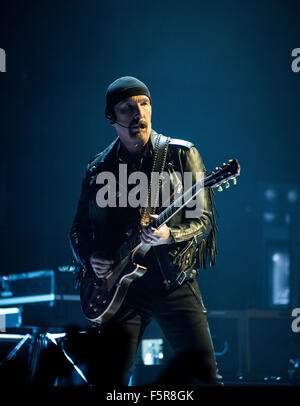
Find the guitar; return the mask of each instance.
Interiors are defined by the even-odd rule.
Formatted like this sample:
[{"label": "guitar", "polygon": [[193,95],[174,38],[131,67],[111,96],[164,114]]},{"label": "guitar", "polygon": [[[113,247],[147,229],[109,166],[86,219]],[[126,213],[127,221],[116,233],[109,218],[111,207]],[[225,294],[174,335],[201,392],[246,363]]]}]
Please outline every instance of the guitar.
[{"label": "guitar", "polygon": [[[114,267],[103,277],[99,278],[93,273],[85,272],[80,283],[80,299],[82,311],[86,318],[95,323],[101,323],[109,320],[115,315],[121,306],[125,298],[131,283],[145,274],[147,269],[143,264],[143,259],[151,247],[151,245],[142,243],[138,232],[120,246],[114,256]],[[156,229],[166,223],[204,188],[217,188],[218,191],[223,191],[222,184],[227,188],[229,187],[229,180],[232,179],[234,184],[236,183],[236,178],[240,173],[240,166],[237,159],[233,159],[226,164],[212,172],[201,181],[196,183],[184,193],[177,198],[173,203],[160,213],[158,217],[150,224]]]}]

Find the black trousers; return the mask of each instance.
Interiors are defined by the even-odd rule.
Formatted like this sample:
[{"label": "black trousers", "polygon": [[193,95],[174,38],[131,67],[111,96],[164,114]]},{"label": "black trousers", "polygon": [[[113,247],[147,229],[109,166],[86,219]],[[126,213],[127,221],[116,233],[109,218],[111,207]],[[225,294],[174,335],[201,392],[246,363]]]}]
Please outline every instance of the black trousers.
[{"label": "black trousers", "polygon": [[207,318],[207,314],[196,279],[187,281],[183,285],[172,288],[168,290],[164,287],[162,277],[160,273],[148,269],[147,273],[141,278],[133,282],[126,298],[115,320],[120,324],[128,336],[128,349],[125,362],[125,385],[131,374],[138,347],[141,341],[145,329],[154,316],[176,355],[176,357],[161,379],[164,383],[179,384],[201,383],[206,384],[222,384],[222,378],[218,373],[215,355]]}]

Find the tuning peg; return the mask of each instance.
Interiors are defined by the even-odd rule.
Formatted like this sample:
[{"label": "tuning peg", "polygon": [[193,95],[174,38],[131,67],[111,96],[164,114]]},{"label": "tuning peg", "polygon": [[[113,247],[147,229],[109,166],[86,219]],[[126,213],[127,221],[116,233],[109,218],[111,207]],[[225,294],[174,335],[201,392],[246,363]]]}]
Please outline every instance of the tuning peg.
[{"label": "tuning peg", "polygon": [[226,163],[223,163],[223,167],[226,166]]},{"label": "tuning peg", "polygon": [[221,168],[218,167],[216,167],[215,170],[217,171]]},{"label": "tuning peg", "polygon": [[237,183],[237,179],[235,178],[233,178],[233,184],[236,185]]},{"label": "tuning peg", "polygon": [[229,162],[233,162],[233,159],[230,159],[228,162],[231,163]]},{"label": "tuning peg", "polygon": [[220,192],[224,190],[223,189],[222,186],[218,186],[217,190]]},{"label": "tuning peg", "polygon": [[225,185],[226,188],[229,188],[230,184],[229,182],[226,182]]}]

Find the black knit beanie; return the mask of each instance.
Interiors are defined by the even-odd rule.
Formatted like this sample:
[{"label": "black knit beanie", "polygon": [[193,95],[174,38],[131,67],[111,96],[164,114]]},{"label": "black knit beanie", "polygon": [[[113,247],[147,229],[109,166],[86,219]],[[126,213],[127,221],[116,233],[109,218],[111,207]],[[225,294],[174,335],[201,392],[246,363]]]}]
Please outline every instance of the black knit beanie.
[{"label": "black knit beanie", "polygon": [[139,80],[133,77],[129,76],[125,76],[118,79],[111,83],[108,87],[106,93],[106,107],[105,112],[106,116],[112,113],[114,106],[122,100],[128,98],[132,96],[140,95],[144,95],[148,96],[151,103],[151,98],[149,90],[145,84]]}]

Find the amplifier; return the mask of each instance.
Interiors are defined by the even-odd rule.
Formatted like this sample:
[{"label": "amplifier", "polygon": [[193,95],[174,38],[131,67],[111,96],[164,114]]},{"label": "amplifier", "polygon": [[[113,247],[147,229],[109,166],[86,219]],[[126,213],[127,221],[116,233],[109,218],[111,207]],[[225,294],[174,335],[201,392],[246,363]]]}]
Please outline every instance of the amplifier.
[{"label": "amplifier", "polygon": [[291,326],[292,322],[291,311],[261,310],[249,310],[245,312],[245,375],[250,380],[262,380],[267,381],[276,379],[280,381],[288,379],[288,371],[290,367],[290,360],[300,359],[300,334],[293,332]]},{"label": "amplifier", "polygon": [[44,303],[26,304],[22,305],[22,326],[36,326],[46,328],[66,328],[72,326],[84,329],[90,325],[90,322],[85,318],[81,309],[79,297],[78,295],[55,295],[55,299],[51,302],[51,306],[47,305]]},{"label": "amplifier", "polygon": [[55,298],[55,277],[54,270],[39,270],[41,271],[36,271],[24,273],[12,274],[0,276],[0,306],[8,306],[29,303],[52,302]]},{"label": "amplifier", "polygon": [[[223,377],[225,381],[235,381],[242,375],[243,367],[244,321],[243,312],[237,311],[219,311],[208,311],[207,316],[214,347],[219,372]],[[132,385],[142,385],[154,383],[163,371],[166,366],[171,362],[175,355],[167,340],[159,326],[154,319],[146,328],[141,344],[138,350],[132,380]],[[159,356],[159,348],[161,345],[162,355],[162,359],[151,359],[148,364],[147,355],[147,348],[149,348],[149,344],[154,348]]]},{"label": "amplifier", "polygon": [[[10,308],[17,305],[22,315],[22,326],[57,327],[66,327],[70,325],[81,327],[86,327],[89,323],[84,317],[81,310],[79,293],[74,287],[74,275],[70,272],[63,272],[64,268],[60,266],[58,271],[50,270],[43,270],[0,276],[0,307]],[[4,319],[0,317],[0,330],[1,328],[1,319],[4,324]]]}]

